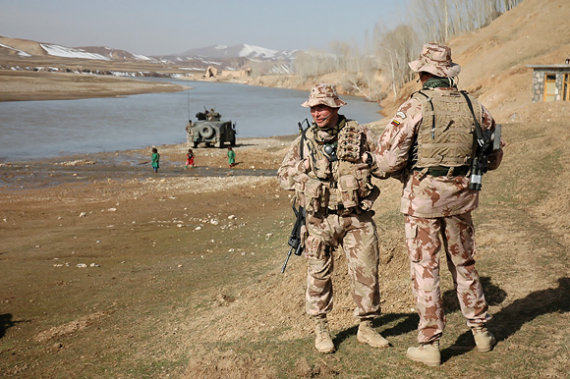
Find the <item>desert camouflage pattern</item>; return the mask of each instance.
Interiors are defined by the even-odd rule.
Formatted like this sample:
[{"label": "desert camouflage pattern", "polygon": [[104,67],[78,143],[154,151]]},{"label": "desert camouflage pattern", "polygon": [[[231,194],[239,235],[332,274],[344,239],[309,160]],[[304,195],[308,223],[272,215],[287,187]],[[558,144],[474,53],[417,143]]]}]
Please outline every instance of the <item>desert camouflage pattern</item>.
[{"label": "desert camouflage pattern", "polygon": [[348,270],[352,286],[352,295],[355,305],[354,316],[359,319],[368,319],[380,315],[380,293],[378,279],[379,252],[376,226],[372,219],[373,212],[363,212],[344,216],[333,214],[321,217],[308,216],[306,225],[308,233],[304,250],[308,265],[307,274],[306,305],[306,312],[312,316],[325,315],[333,309],[333,298],[332,277],[334,265],[334,250],[341,244],[347,258]]},{"label": "desert camouflage pattern", "polygon": [[406,216],[405,228],[407,245],[409,253],[412,289],[416,302],[416,309],[419,315],[418,338],[418,343],[427,343],[440,339],[446,323],[440,290],[439,279],[439,253],[443,243],[448,268],[451,273],[462,313],[466,319],[469,327],[480,327],[491,319],[481,283],[475,265],[474,229],[470,213],[443,218],[418,218],[410,216]]},{"label": "desert camouflage pattern", "polygon": [[[375,152],[375,162],[378,170],[399,177],[404,183],[403,194],[401,200],[400,211],[411,216],[428,218],[437,217],[443,217],[465,213],[477,209],[479,192],[468,189],[470,176],[433,176],[417,171],[410,171],[406,169],[413,144],[422,124],[423,116],[423,103],[414,96],[402,104],[380,137],[377,150]],[[495,124],[490,112],[481,104],[482,118],[481,128],[494,130]],[[502,148],[489,157],[489,169],[496,169],[499,165],[502,158]],[[426,92],[451,90],[447,89],[437,88]]]},{"label": "desert camouflage pattern", "polygon": [[435,43],[428,43],[423,45],[422,50],[420,54],[419,59],[408,63],[409,67],[416,72],[427,72],[439,77],[455,77],[460,73],[461,69],[459,65],[452,62],[451,55],[451,51],[449,47]]},{"label": "desert camouflage pattern", "polygon": [[308,100],[301,104],[301,106],[306,107],[312,107],[321,104],[326,105],[333,108],[338,108],[342,106],[348,104],[339,98],[335,86],[331,84],[326,83],[322,83],[313,87],[310,92]]},{"label": "desert camouflage pattern", "polygon": [[[291,145],[278,171],[278,176],[281,187],[287,190],[296,192],[296,197],[307,209],[306,224],[302,231],[302,239],[308,264],[307,271],[306,310],[309,315],[314,316],[325,315],[332,310],[333,302],[332,276],[334,264],[333,253],[338,246],[342,246],[347,258],[349,274],[353,283],[353,299],[356,306],[354,314],[357,318],[364,319],[372,318],[380,313],[380,296],[378,280],[379,253],[376,226],[372,219],[373,212],[369,210],[380,191],[376,187],[367,192],[365,198],[355,199],[351,197],[345,198],[338,190],[338,179],[354,169],[368,171],[370,175],[384,174],[365,163],[343,162],[336,161],[331,164],[319,150],[324,136],[314,123],[307,132],[303,147],[304,159],[300,156],[300,135]],[[354,139],[363,142],[359,149],[363,152],[374,152],[376,148],[373,137],[368,129],[339,115],[340,131],[345,124],[356,125],[362,136]],[[351,200],[355,200],[353,208],[340,210],[338,206],[345,201],[348,205]],[[305,160],[310,160],[310,169],[305,169]],[[357,183],[353,186],[357,192],[359,188]],[[362,178],[369,174],[359,174]]]},{"label": "desert camouflage pattern", "polygon": [[[402,104],[380,137],[375,159],[379,169],[400,179],[404,184],[400,210],[406,215],[405,230],[411,270],[412,288],[416,301],[416,307],[420,317],[418,341],[422,344],[440,339],[445,325],[445,317],[442,305],[439,281],[439,252],[442,246],[442,240],[448,266],[453,278],[462,311],[470,327],[483,326],[490,317],[478,274],[475,268],[475,256],[474,230],[470,212],[478,206],[478,191],[469,190],[469,177],[457,175],[433,176],[421,171],[410,170],[408,166],[415,140],[422,127],[426,111],[424,107],[425,103],[413,97]],[[482,128],[492,130],[496,125],[488,109],[477,103],[475,110],[481,108]],[[498,150],[489,159],[489,169],[497,169],[502,158],[502,150]],[[436,88],[428,91],[456,91],[451,88]]]}]

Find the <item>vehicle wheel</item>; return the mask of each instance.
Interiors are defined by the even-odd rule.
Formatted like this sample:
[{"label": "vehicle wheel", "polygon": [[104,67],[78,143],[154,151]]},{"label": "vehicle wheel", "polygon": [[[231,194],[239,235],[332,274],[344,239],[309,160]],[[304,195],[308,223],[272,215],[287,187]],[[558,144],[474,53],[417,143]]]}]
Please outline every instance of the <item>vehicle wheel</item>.
[{"label": "vehicle wheel", "polygon": [[220,140],[217,145],[218,145],[218,148],[223,148],[224,146],[224,141],[222,140]]},{"label": "vehicle wheel", "polygon": [[198,144],[198,142],[193,142],[193,148],[197,148]]},{"label": "vehicle wheel", "polygon": [[215,132],[214,133],[214,129],[211,126],[207,125],[200,127],[200,134],[202,137],[203,138],[209,138],[213,136]]},{"label": "vehicle wheel", "polygon": [[237,146],[236,145],[236,139],[234,135],[230,141],[230,145],[233,147]]}]

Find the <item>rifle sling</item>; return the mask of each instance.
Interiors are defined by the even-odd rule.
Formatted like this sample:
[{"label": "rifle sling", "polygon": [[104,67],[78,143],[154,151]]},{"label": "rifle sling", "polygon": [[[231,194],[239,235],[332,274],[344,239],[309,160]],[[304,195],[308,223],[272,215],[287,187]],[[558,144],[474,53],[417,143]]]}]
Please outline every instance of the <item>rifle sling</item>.
[{"label": "rifle sling", "polygon": [[[473,118],[475,125],[475,130],[477,142],[479,148],[484,148],[482,147],[490,142],[484,138],[483,132],[480,124],[474,112],[474,111],[471,100],[464,90],[459,92],[463,95],[465,99],[473,117]],[[486,149],[482,149],[483,151]]]}]

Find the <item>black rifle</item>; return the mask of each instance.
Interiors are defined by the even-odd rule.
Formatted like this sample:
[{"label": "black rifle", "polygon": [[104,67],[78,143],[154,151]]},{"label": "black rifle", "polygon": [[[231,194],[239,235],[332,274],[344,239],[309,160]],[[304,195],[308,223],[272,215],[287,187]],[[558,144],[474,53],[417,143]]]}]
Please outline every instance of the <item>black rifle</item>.
[{"label": "black rifle", "polygon": [[475,123],[475,134],[476,150],[471,163],[471,174],[470,178],[469,189],[473,190],[480,191],[482,187],[482,176],[488,171],[488,158],[489,154],[496,150],[500,149],[500,141],[501,125],[499,124],[495,125],[495,131],[487,130],[482,130],[479,122],[474,112],[472,104],[467,94],[463,91],[460,92],[464,97],[471,112]]},{"label": "black rifle", "polygon": [[296,220],[294,225],[290,236],[288,240],[288,244],[290,248],[286,257],[286,259],[281,269],[281,273],[284,273],[288,262],[292,252],[299,257],[302,253],[303,249],[301,242],[301,234],[300,236],[301,228],[305,222],[305,209],[300,206],[297,210],[295,207],[295,203],[294,201],[292,208],[296,216]]},{"label": "black rifle", "polygon": [[[282,266],[281,273],[284,273],[288,262],[293,251],[298,257],[302,254],[303,248],[301,241],[301,234],[300,236],[301,228],[305,222],[306,214],[305,210],[301,205],[296,210],[296,201],[294,201],[292,207],[294,213],[296,217],[296,220],[294,225],[290,236],[288,240],[288,244],[290,248],[285,261]],[[300,147],[300,157],[302,161],[304,158],[304,148],[305,132],[310,126],[308,119],[304,119],[302,122],[298,122],[298,126],[300,130],[301,134]],[[305,130],[303,127],[303,123],[307,123],[307,127]]]}]

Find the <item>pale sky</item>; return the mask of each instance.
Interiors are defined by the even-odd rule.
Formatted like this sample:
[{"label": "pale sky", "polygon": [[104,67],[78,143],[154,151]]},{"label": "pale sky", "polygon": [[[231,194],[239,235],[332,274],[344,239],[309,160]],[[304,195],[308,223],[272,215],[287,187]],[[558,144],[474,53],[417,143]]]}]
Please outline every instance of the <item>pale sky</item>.
[{"label": "pale sky", "polygon": [[190,49],[219,44],[231,46],[242,42],[275,50],[296,49],[309,49],[328,50],[334,40],[363,46],[367,33],[371,36],[377,22],[392,27],[405,21],[403,17],[405,0],[198,0],[0,0],[0,36],[28,39],[71,47],[86,46],[103,46],[127,50],[132,53],[148,55],[178,54]]}]

